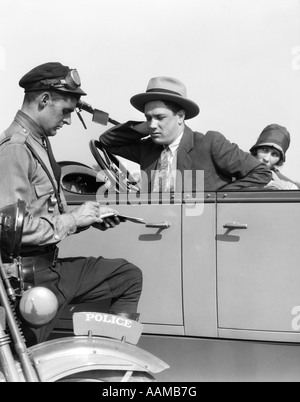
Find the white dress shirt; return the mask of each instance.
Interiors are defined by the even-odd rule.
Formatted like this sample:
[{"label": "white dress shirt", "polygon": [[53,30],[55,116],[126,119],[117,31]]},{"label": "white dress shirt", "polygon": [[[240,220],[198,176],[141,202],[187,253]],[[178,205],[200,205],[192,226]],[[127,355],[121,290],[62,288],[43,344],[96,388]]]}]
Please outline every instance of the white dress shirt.
[{"label": "white dress shirt", "polygon": [[[171,189],[170,187],[171,192],[175,191],[176,180],[177,166],[177,160],[178,150],[181,140],[183,136],[184,132],[182,132],[182,134],[178,137],[170,144],[169,145],[164,147],[164,149],[169,148],[171,152],[170,161],[169,159],[170,169],[170,177]],[[153,189],[154,193],[159,191],[159,171],[157,171],[155,175]],[[159,167],[159,162],[158,165]]]}]

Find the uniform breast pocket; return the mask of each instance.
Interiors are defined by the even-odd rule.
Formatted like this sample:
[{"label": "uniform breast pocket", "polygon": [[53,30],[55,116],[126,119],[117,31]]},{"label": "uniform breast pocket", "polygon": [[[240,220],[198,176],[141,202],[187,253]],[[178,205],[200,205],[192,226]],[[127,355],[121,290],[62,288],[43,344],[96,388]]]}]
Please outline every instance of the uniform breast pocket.
[{"label": "uniform breast pocket", "polygon": [[34,186],[35,196],[36,197],[35,204],[35,208],[36,212],[37,210],[41,212],[42,213],[53,213],[55,210],[56,205],[57,207],[57,199],[56,199],[54,190],[50,183],[46,182],[44,183],[40,183]]},{"label": "uniform breast pocket", "polygon": [[53,188],[49,182],[43,182],[45,183],[40,183],[35,185],[34,187],[35,191],[35,194],[38,200],[45,197],[48,198],[52,195],[54,194],[54,192]]}]

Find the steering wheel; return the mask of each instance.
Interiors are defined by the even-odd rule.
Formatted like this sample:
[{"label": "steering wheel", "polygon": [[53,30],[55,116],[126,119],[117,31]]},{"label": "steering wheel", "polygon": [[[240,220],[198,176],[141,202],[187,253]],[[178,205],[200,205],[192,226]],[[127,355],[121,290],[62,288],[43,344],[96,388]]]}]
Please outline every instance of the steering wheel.
[{"label": "steering wheel", "polygon": [[107,182],[106,186],[109,188],[113,188],[117,193],[124,192],[140,192],[140,187],[135,179],[117,157],[106,150],[104,148],[100,142],[96,140],[91,140],[89,146],[90,144],[90,149],[95,159],[99,166],[104,172],[106,176]]}]

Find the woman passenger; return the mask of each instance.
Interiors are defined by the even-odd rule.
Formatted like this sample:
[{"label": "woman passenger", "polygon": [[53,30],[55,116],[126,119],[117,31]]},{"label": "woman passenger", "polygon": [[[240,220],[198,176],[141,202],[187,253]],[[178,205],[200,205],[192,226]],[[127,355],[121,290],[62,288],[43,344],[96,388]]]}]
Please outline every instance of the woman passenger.
[{"label": "woman passenger", "polygon": [[286,177],[280,172],[279,168],[283,165],[286,160],[286,153],[290,145],[290,135],[286,128],[276,124],[271,124],[264,129],[260,135],[255,145],[250,149],[250,153],[263,163],[265,163],[270,169],[272,171],[273,179],[266,187],[272,187],[281,190],[298,190],[300,185]]}]

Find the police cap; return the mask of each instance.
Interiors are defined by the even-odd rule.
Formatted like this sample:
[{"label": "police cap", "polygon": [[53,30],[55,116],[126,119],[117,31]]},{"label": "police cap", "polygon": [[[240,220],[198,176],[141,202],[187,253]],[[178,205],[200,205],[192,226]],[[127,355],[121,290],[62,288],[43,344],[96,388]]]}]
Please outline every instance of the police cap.
[{"label": "police cap", "polygon": [[21,78],[19,82],[20,87],[24,88],[26,92],[38,91],[43,90],[54,90],[71,93],[74,93],[82,96],[87,94],[81,89],[81,82],[80,77],[76,69],[71,69],[67,66],[63,66],[61,63],[55,62],[50,62],[38,66],[34,68]]}]

